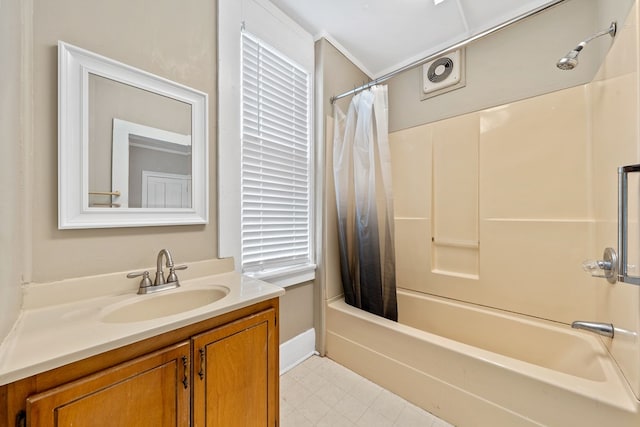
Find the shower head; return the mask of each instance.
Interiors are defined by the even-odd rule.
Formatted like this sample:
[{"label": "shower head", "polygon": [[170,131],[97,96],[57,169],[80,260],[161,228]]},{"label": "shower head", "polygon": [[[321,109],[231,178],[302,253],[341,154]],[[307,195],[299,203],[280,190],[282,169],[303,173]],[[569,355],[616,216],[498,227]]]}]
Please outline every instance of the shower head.
[{"label": "shower head", "polygon": [[608,29],[595,34],[586,39],[578,44],[575,49],[572,50],[559,60],[556,65],[559,69],[564,70],[571,70],[575,68],[578,64],[578,55],[589,42],[594,39],[601,36],[608,34],[613,38],[616,34],[617,28],[617,24],[614,20],[610,25]]},{"label": "shower head", "polygon": [[568,53],[557,62],[557,67],[562,70],[571,70],[577,66],[578,62],[577,58],[582,48],[580,45]]}]

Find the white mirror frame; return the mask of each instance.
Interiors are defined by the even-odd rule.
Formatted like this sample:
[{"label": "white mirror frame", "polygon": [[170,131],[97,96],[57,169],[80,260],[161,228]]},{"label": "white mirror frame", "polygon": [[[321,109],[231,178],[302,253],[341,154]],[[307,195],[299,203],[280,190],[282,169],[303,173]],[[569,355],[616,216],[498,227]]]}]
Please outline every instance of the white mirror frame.
[{"label": "white mirror frame", "polygon": [[[157,226],[208,223],[208,95],[202,92],[66,43],[58,41],[58,229],[69,229]],[[89,151],[88,147],[89,129],[89,73],[100,76],[187,103],[191,106],[192,116],[192,201],[191,208],[109,208],[89,207]]]}]

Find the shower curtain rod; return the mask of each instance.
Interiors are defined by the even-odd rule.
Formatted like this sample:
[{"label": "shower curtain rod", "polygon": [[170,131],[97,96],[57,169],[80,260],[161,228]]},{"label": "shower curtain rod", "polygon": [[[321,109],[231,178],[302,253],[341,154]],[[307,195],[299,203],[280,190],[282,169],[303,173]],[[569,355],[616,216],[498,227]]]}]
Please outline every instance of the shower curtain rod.
[{"label": "shower curtain rod", "polygon": [[524,19],[535,15],[553,7],[566,0],[555,0],[544,5],[522,14],[503,23],[493,27],[455,44],[430,55],[424,58],[417,60],[398,69],[388,73],[361,86],[330,98],[330,103],[333,104],[338,100],[347,96],[354,95],[375,85],[390,79],[396,75],[424,64],[440,56],[463,47],[477,40],[494,33],[502,29],[518,22]]}]

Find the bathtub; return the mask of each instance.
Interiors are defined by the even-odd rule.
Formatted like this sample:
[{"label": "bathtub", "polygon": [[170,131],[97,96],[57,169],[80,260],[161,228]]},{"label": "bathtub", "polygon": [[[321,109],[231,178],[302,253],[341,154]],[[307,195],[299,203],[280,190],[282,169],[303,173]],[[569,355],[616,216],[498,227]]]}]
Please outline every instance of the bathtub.
[{"label": "bathtub", "polygon": [[327,307],[327,327],[326,348],[328,357],[457,426],[616,426],[640,426],[640,404],[599,337],[586,332],[573,330],[565,325],[404,290],[398,290],[399,323],[395,323],[349,306],[342,300],[330,302]]}]

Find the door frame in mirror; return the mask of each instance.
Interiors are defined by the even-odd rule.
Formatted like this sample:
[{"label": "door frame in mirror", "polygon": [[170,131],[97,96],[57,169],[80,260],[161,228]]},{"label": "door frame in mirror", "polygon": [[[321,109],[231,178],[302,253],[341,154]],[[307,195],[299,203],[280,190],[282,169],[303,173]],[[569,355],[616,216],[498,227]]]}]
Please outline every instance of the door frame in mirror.
[{"label": "door frame in mirror", "polygon": [[[59,40],[58,45],[58,229],[67,229],[158,226],[208,223],[209,192],[208,159],[208,94],[69,44]],[[89,207],[89,77],[90,73],[186,103],[191,106],[192,168],[192,208],[131,208]]]},{"label": "door frame in mirror", "polygon": [[120,193],[116,201],[124,208],[129,207],[129,168],[130,146],[141,146],[145,148],[174,153],[181,155],[191,155],[191,152],[186,153],[182,151],[172,151],[152,146],[154,145],[145,146],[146,140],[157,141],[161,141],[170,145],[168,146],[192,146],[192,139],[191,135],[184,135],[143,125],[138,124],[116,118],[113,118],[112,157],[111,168],[112,174],[111,179],[112,185],[111,189]]}]

